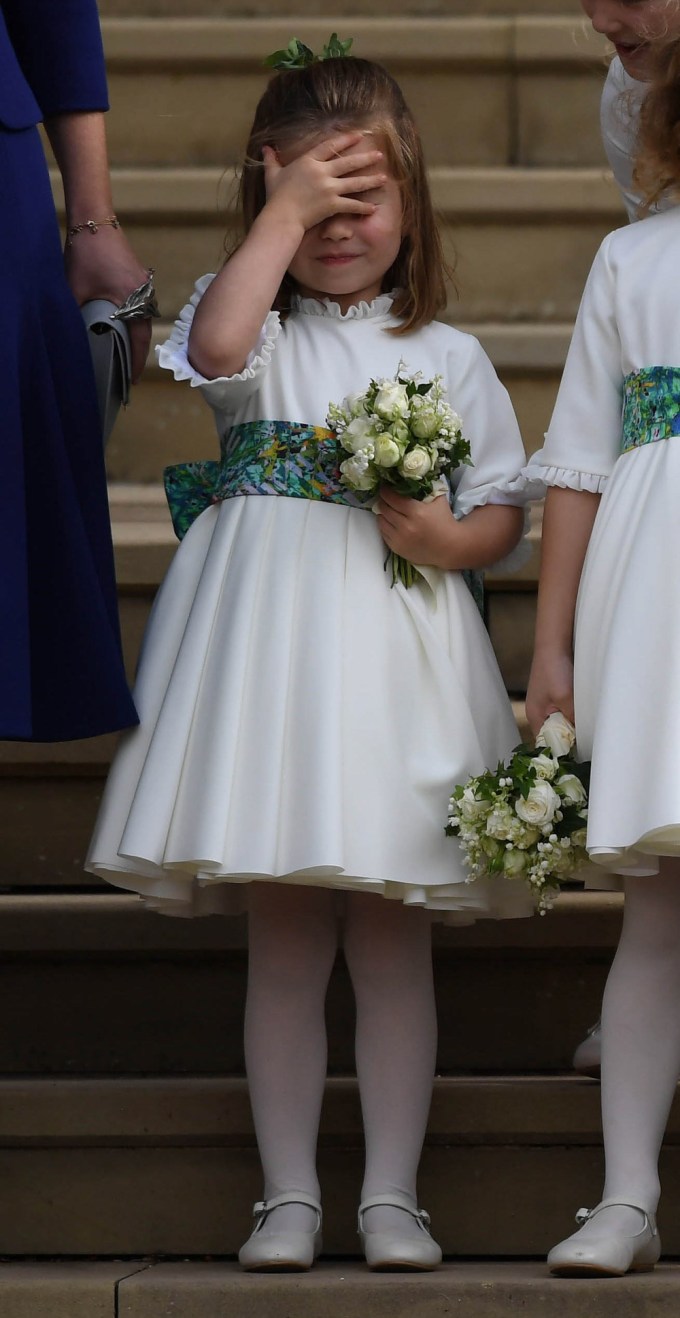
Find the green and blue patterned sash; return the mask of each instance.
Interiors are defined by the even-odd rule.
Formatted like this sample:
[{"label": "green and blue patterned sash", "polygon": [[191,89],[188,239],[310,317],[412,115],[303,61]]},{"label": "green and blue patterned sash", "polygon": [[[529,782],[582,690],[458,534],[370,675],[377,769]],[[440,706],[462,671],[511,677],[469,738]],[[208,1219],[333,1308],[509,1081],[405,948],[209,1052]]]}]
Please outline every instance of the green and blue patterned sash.
[{"label": "green and blue patterned sash", "polygon": [[[239,495],[273,495],[324,501],[363,509],[370,508],[373,494],[353,491],[341,484],[338,460],[337,439],[333,431],[305,424],[276,421],[257,421],[238,424],[221,440],[221,459],[192,462],[170,466],[164,470],[165,490],[176,535],[181,540],[195,520],[210,506]],[[483,617],[484,613],[483,573],[464,571],[463,576]]]},{"label": "green and blue patterned sash", "polygon": [[621,453],[680,434],[680,368],[664,367],[650,367],[627,375],[624,380],[624,390]]},{"label": "green and blue patterned sash", "polygon": [[166,468],[164,472],[165,489],[176,534],[181,540],[194,520],[211,505],[239,495],[274,495],[323,501],[365,508],[372,496],[358,494],[341,484],[336,437],[332,431],[306,424],[275,421],[256,421],[237,424],[221,442],[221,460],[191,462]]}]

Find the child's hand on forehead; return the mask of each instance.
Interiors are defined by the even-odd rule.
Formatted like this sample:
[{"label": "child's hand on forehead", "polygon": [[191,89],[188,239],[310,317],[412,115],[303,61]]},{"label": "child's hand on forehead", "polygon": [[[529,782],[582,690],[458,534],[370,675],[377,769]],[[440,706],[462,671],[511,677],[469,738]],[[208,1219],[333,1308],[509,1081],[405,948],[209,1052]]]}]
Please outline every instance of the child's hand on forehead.
[{"label": "child's hand on forehead", "polygon": [[377,209],[373,203],[361,200],[361,194],[378,188],[385,182],[386,174],[378,171],[384,155],[359,131],[334,134],[297,155],[280,158],[272,147],[263,147],[267,207],[275,208],[283,220],[299,224],[304,232],[333,215],[343,213],[370,215]]}]

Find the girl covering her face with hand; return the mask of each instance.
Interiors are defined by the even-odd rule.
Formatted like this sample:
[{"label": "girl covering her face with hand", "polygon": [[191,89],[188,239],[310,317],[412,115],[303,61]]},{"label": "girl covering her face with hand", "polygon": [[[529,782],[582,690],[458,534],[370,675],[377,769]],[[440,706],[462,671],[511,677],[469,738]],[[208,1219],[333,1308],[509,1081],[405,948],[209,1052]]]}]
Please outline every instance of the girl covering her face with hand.
[{"label": "girl covering her face with hand", "polygon": [[[535,730],[555,708],[575,719],[579,754],[592,762],[587,846],[594,863],[625,877],[626,902],[622,937],[605,991],[602,1022],[602,1102],[606,1173],[603,1199],[578,1232],[551,1251],[549,1264],[559,1274],[615,1275],[654,1267],[660,1249],[654,1216],[659,1195],[657,1157],[680,1070],[680,865],[680,682],[678,678],[678,492],[680,488],[680,325],[677,312],[680,259],[680,209],[676,207],[607,236],[596,258],[587,283],[545,447],[528,466],[540,488],[547,488],[535,653],[526,710]],[[680,40],[675,39],[662,55],[642,110],[638,185],[652,204],[680,188]]]},{"label": "girl covering her face with hand", "polygon": [[[436,1031],[430,940],[431,917],[468,922],[478,917],[529,914],[529,896],[510,881],[471,885],[443,829],[451,786],[506,754],[518,736],[489,640],[461,572],[496,562],[516,547],[524,520],[516,487],[523,452],[511,405],[476,340],[433,319],[445,299],[442,258],[417,131],[399,88],[381,67],[361,59],[332,58],[274,76],[258,106],[243,169],[241,196],[245,238],[217,276],[203,275],[159,356],[161,364],[201,393],[214,411],[223,461],[185,468],[194,517],[158,596],[145,640],[136,692],[142,726],[124,741],[114,763],[88,861],[90,870],[142,893],[153,907],[194,914],[248,907],[250,952],[245,1042],[250,1095],[264,1175],[264,1201],[256,1207],[256,1228],[239,1255],[244,1268],[309,1268],[319,1249],[321,1219],[315,1149],[326,1068],[324,1001],[338,942],[339,919],[357,1004],[356,1060],[366,1139],[360,1230],[370,1266],[434,1268],[442,1256],[416,1203],[416,1176],[426,1125],[435,1063]],[[409,373],[440,374],[471,444],[473,465],[457,471],[452,497],[419,503],[384,487],[373,513],[339,482],[336,463],[322,456],[328,405],[398,372],[401,359]],[[419,565],[421,578],[408,590],[383,570],[388,548]]]}]

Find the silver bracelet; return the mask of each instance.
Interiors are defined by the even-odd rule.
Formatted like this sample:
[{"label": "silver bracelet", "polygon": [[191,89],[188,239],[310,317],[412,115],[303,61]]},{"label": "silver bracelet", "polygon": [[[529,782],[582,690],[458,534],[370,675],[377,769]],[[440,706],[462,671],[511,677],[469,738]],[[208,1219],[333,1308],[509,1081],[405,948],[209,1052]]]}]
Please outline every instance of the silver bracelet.
[{"label": "silver bracelet", "polygon": [[156,299],[156,292],[153,280],[154,271],[151,267],[148,271],[148,279],[141,285],[133,290],[117,310],[111,315],[111,319],[123,321],[130,321],[152,317],[160,317],[160,312]]}]

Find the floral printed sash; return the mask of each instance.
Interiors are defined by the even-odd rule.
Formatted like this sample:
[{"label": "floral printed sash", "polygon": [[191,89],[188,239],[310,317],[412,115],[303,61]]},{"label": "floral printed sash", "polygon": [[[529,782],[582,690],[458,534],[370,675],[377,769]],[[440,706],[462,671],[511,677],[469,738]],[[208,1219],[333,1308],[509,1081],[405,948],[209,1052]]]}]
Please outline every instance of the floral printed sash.
[{"label": "floral printed sash", "polygon": [[635,448],[680,434],[680,368],[666,367],[650,367],[626,376],[624,382],[623,420],[621,452],[625,453]]},{"label": "floral printed sash", "polygon": [[179,539],[183,538],[193,521],[210,505],[238,495],[275,495],[325,501],[366,508],[368,495],[363,498],[340,483],[336,437],[332,431],[304,424],[275,421],[256,421],[237,424],[221,442],[221,460],[192,462],[165,468],[164,484],[175,531]]}]

